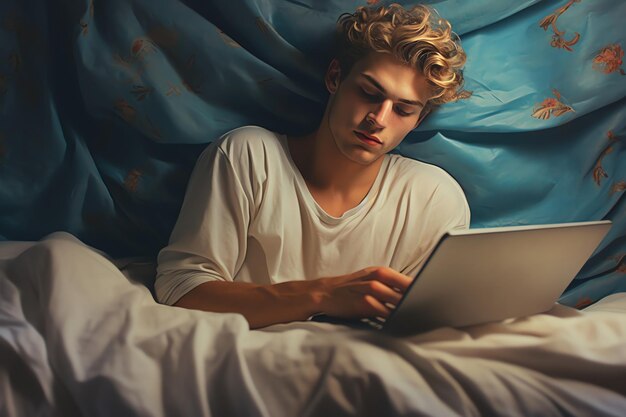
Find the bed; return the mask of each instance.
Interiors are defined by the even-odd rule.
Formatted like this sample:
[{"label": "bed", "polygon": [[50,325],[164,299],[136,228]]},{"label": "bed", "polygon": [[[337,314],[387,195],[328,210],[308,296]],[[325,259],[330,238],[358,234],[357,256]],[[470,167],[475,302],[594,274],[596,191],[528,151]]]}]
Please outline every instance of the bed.
[{"label": "bed", "polygon": [[291,416],[394,415],[463,416],[623,416],[626,412],[626,178],[623,154],[626,135],[626,81],[623,63],[626,3],[607,0],[426,1],[452,22],[468,54],[465,95],[434,113],[395,150],[400,154],[444,167],[461,184],[470,203],[473,228],[610,219],[614,226],[551,311],[534,316],[466,328],[443,328],[411,338],[396,338],[326,323],[300,322],[252,331],[240,315],[205,313],[160,305],[153,300],[154,261],[158,250],[167,244],[195,160],[206,145],[230,129],[251,123],[286,133],[304,133],[315,125],[327,98],[321,80],[329,57],[332,27],[339,14],[376,1],[181,1],[112,0],[30,1],[11,0],[0,3],[0,360],[0,415]]},{"label": "bed", "polygon": [[459,329],[445,328],[405,339],[328,323],[298,322],[251,331],[241,315],[207,313],[160,305],[141,281],[150,275],[150,266],[135,259],[113,260],[64,232],[57,232],[38,242],[11,242],[0,244],[0,374],[3,415],[165,416],[182,415],[207,416],[528,416],[623,416],[626,405],[626,293],[614,294],[582,311],[560,305],[541,315]]}]

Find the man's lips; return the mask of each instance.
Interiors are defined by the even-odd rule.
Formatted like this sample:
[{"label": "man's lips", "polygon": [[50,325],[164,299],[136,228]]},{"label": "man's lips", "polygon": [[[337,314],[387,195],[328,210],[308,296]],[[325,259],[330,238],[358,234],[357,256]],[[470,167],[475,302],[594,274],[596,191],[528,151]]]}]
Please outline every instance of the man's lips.
[{"label": "man's lips", "polygon": [[355,133],[359,139],[364,140],[371,143],[372,142],[374,142],[378,144],[382,144],[382,141],[375,136],[372,136],[365,133],[359,131],[355,131]]}]

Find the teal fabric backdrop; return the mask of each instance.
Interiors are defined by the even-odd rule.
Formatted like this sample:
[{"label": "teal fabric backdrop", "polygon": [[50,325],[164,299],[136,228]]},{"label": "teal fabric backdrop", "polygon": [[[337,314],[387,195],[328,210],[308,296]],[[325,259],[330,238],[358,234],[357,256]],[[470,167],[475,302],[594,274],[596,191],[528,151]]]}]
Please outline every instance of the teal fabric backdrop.
[{"label": "teal fabric backdrop", "polygon": [[[321,79],[329,59],[332,29],[339,14],[376,1],[252,0],[157,1],[153,0],[4,0],[0,5],[0,236],[6,240],[34,240],[59,229],[69,231],[88,243],[116,256],[153,255],[166,244],[181,204],[188,177],[200,150],[223,133],[241,125],[255,124],[286,133],[302,133],[316,126],[327,98]],[[479,227],[612,219],[615,226],[562,298],[563,303],[582,306],[613,292],[626,291],[626,164],[624,156],[626,137],[626,79],[622,60],[626,39],[626,2],[611,0],[522,1],[518,0],[426,0],[453,24],[468,54],[465,76],[469,97],[440,109],[398,147],[397,153],[440,165],[453,175],[464,188],[472,210],[472,227]]]}]

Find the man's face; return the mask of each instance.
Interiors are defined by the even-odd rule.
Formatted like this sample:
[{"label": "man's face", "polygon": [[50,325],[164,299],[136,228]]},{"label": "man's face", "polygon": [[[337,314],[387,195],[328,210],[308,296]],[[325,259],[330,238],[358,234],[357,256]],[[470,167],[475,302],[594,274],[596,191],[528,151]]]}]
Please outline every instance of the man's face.
[{"label": "man's face", "polygon": [[358,164],[369,165],[398,145],[410,131],[418,125],[422,109],[430,97],[431,91],[425,77],[416,70],[398,61],[389,54],[372,53],[355,63],[348,75],[341,82],[339,66],[336,60],[331,63],[326,78],[327,87],[331,93],[328,105],[328,121],[330,132],[340,152],[348,159]]}]

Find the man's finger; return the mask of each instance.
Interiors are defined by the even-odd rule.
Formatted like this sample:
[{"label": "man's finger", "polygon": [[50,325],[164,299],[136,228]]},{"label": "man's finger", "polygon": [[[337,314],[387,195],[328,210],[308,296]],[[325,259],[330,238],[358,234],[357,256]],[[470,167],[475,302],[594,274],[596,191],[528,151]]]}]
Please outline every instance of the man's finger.
[{"label": "man's finger", "polygon": [[373,295],[376,299],[382,303],[389,303],[395,305],[401,301],[402,294],[396,291],[380,281],[376,280],[371,280],[365,284],[365,290],[368,294]]},{"label": "man's finger", "polygon": [[375,279],[383,283],[391,288],[395,288],[399,289],[403,294],[412,282],[412,278],[405,275],[390,268],[376,268],[370,275],[370,279]]},{"label": "man's finger", "polygon": [[370,314],[367,315],[370,317],[380,317],[387,318],[392,311],[380,302],[374,297],[370,295],[365,295],[364,299],[371,309],[372,310]]}]

